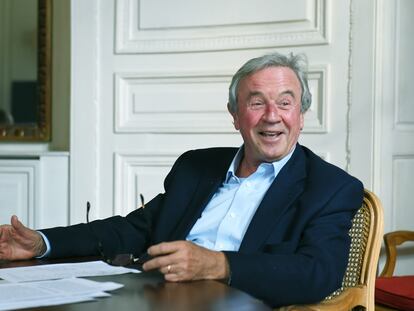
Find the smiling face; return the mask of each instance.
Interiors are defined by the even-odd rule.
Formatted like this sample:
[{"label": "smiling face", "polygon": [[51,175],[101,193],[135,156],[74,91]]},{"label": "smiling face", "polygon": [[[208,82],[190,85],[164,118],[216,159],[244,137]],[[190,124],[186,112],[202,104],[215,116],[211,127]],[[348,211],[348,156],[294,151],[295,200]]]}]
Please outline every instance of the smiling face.
[{"label": "smiling face", "polygon": [[304,122],[301,110],[301,85],[294,71],[287,67],[269,67],[256,72],[242,79],[239,84],[237,98],[237,111],[232,113],[235,128],[240,131],[244,141],[244,156],[242,165],[246,171],[254,172],[259,165],[264,162],[272,162],[280,159],[284,157],[290,152],[297,141]]}]

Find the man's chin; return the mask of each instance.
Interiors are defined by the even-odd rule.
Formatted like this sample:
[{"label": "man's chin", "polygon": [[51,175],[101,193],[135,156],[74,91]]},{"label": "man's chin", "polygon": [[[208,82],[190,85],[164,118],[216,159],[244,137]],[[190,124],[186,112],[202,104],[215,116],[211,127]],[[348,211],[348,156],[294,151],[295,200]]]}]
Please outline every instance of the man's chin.
[{"label": "man's chin", "polygon": [[263,161],[261,162],[270,163],[275,162],[281,160],[284,156],[285,158],[286,154],[279,152],[281,153],[269,153],[263,154],[263,158],[262,156]]},{"label": "man's chin", "polygon": [[260,157],[262,161],[260,162],[265,162],[269,163],[281,160],[282,159],[286,156],[293,150],[293,146],[287,146],[286,144],[280,145],[282,144],[278,144],[278,148],[273,145],[274,146],[268,146],[264,145],[260,146],[263,147],[256,151],[258,151],[259,157]]}]

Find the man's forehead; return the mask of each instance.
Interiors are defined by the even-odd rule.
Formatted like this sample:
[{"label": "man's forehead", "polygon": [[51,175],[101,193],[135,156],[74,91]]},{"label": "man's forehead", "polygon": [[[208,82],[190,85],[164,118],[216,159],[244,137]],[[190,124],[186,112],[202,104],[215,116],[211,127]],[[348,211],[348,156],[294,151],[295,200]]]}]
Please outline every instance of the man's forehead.
[{"label": "man's forehead", "polygon": [[267,77],[270,81],[271,79],[282,78],[287,79],[296,84],[300,85],[300,83],[299,79],[296,74],[295,71],[288,67],[282,66],[271,66],[253,72],[247,75],[241,79],[240,83],[257,79],[258,77],[266,79]]},{"label": "man's forehead", "polygon": [[[276,95],[279,97],[290,96],[294,98],[296,97],[295,95],[295,91],[289,88],[286,89],[281,91]],[[260,91],[254,90],[248,90],[248,94],[247,94],[249,98],[258,97],[264,97],[266,94]]]},{"label": "man's forehead", "polygon": [[252,73],[246,76],[241,80],[239,85],[238,92],[242,91],[247,92],[250,96],[255,95],[260,95],[261,90],[260,89],[261,86],[275,86],[279,88],[279,93],[282,94],[284,93],[292,95],[296,91],[301,92],[302,90],[300,82],[296,74],[292,69],[288,67],[276,66],[268,67]]}]

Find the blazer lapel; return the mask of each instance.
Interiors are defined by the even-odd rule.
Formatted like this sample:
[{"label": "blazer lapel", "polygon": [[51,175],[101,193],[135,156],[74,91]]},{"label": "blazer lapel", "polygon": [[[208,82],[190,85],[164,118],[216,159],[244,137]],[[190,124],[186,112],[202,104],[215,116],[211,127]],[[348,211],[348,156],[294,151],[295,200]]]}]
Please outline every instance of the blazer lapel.
[{"label": "blazer lapel", "polygon": [[185,239],[188,234],[195,223],[201,215],[205,207],[211,199],[219,187],[223,182],[225,178],[227,170],[237,150],[236,148],[230,152],[223,153],[221,157],[220,163],[214,163],[215,167],[206,167],[203,176],[200,177],[198,186],[188,207],[184,215],[180,220],[175,229],[170,236],[170,240],[179,240]]},{"label": "blazer lapel", "polygon": [[306,169],[305,156],[301,147],[298,143],[292,157],[279,173],[267,192],[259,206],[245,234],[239,250],[243,252],[250,252],[259,248],[284,213],[301,194],[304,188],[304,179],[306,176]]},{"label": "blazer lapel", "polygon": [[171,235],[171,240],[180,240],[185,239],[191,229],[194,225],[198,218],[201,217],[202,212],[207,204],[218,188],[222,181],[221,179],[206,178],[201,180],[199,184],[192,200],[184,215],[180,220],[178,224],[175,229]]}]

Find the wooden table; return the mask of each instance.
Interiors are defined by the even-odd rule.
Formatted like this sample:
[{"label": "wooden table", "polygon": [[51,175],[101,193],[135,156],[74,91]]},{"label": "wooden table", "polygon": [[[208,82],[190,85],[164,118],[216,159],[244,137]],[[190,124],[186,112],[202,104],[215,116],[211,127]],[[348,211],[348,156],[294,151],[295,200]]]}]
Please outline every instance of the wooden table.
[{"label": "wooden table", "polygon": [[[173,310],[185,311],[190,310],[213,311],[236,310],[264,310],[272,310],[267,305],[247,294],[217,281],[200,281],[177,283],[165,282],[161,274],[154,272],[143,272],[145,273],[133,274],[130,273],[121,275],[93,277],[87,278],[97,281],[111,281],[123,284],[123,288],[110,292],[111,297],[103,298],[99,298],[94,301],[47,307],[32,308],[27,310],[57,310],[62,311],[75,310],[95,310],[100,311],[109,310],[113,311],[136,310],[152,310],[156,311]],[[92,258],[78,258],[80,259],[60,260],[35,260],[12,262],[4,262],[0,261],[0,269],[9,267],[28,266],[64,262],[74,262],[78,261],[95,260]]]}]

